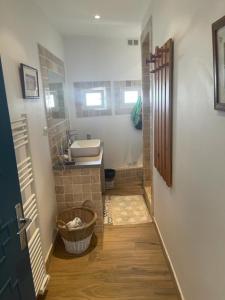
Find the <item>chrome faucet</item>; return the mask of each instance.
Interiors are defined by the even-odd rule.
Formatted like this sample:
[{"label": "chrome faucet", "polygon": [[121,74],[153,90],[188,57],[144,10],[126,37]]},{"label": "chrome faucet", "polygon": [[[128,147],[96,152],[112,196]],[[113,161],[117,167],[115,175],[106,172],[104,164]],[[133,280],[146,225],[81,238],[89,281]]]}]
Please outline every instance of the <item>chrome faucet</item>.
[{"label": "chrome faucet", "polygon": [[72,145],[73,141],[78,137],[78,131],[76,130],[68,130],[66,131],[67,139],[67,144],[68,148]]}]

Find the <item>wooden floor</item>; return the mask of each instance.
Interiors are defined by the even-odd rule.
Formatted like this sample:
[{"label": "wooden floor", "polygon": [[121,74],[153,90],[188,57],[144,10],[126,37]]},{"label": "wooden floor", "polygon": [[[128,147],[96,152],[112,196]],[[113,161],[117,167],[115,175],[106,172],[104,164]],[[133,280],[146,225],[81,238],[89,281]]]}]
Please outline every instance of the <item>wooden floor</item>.
[{"label": "wooden floor", "polygon": [[106,189],[105,194],[110,195],[122,195],[120,196],[129,195],[143,195],[144,193],[144,189],[142,184],[134,182],[130,183],[124,184],[118,184],[111,190],[107,190]]},{"label": "wooden floor", "polygon": [[143,225],[119,226],[106,225],[103,237],[94,238],[92,241],[91,251],[82,257],[75,258],[65,253],[62,243],[59,240],[51,261],[49,271],[51,278],[46,296],[41,298],[47,300],[92,300],[96,299],[119,300],[178,300],[177,291],[165,258],[153,223]]}]

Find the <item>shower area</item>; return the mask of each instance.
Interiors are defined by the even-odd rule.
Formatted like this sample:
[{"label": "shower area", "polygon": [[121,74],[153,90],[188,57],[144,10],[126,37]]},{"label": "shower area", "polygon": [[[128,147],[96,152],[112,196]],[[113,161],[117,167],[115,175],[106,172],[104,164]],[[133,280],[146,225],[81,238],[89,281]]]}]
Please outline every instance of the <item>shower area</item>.
[{"label": "shower area", "polygon": [[[139,177],[134,179],[134,173],[131,172],[138,172],[133,168],[122,170],[117,170],[117,175],[119,172],[120,184],[116,183],[116,188],[110,191],[106,191],[106,207],[105,224],[121,225],[138,224],[151,222],[154,211],[152,193],[152,180],[153,158],[153,104],[151,92],[152,80],[151,72],[149,62],[149,58],[151,51],[152,44],[151,19],[150,19],[144,29],[141,36],[141,47],[142,81],[142,132],[141,136],[142,152],[142,159],[138,173]],[[146,209],[146,204],[151,215],[149,215]],[[127,174],[132,174],[128,181]]]}]

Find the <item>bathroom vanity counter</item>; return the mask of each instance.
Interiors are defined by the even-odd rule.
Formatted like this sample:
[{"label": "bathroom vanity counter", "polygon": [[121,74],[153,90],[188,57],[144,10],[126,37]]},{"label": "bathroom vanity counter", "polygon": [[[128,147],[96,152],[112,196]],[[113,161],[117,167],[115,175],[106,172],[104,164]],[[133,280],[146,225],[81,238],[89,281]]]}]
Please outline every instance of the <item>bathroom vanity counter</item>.
[{"label": "bathroom vanity counter", "polygon": [[53,169],[56,170],[66,170],[73,169],[86,168],[95,167],[99,167],[102,165],[103,161],[103,148],[102,146],[99,155],[91,157],[81,157],[75,158],[75,164],[69,165],[64,165],[58,164],[54,165]]},{"label": "bathroom vanity counter", "polygon": [[102,148],[99,155],[93,158],[85,158],[77,159],[75,165],[60,166],[60,165],[54,167],[55,187],[57,204],[59,212],[70,208],[78,206],[82,206],[85,201],[88,200],[92,202],[93,208],[97,214],[98,217],[95,232],[103,232],[103,198],[102,194],[104,190],[105,183],[104,182],[104,175],[103,152],[103,148]]}]

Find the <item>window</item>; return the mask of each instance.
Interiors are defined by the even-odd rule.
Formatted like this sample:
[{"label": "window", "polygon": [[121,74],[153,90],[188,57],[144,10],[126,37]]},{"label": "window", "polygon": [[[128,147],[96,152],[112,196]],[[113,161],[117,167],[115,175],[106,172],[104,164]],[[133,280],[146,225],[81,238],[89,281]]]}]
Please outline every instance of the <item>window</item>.
[{"label": "window", "polygon": [[97,92],[86,92],[85,95],[85,103],[87,107],[99,106],[97,107],[99,107],[103,105],[103,97],[102,92],[98,91],[100,92],[95,91]]},{"label": "window", "polygon": [[137,101],[139,94],[138,90],[128,90],[124,91],[124,103],[127,104],[135,104]]},{"label": "window", "polygon": [[106,92],[104,88],[90,88],[92,89],[84,90],[83,89],[82,95],[83,93],[82,99],[83,105],[83,109],[88,110],[92,109],[97,110],[101,110],[105,108],[106,96]]},{"label": "window", "polygon": [[75,101],[76,113],[77,117],[86,117],[103,116],[112,114],[111,99],[111,81],[87,81],[83,82],[74,82]]},{"label": "window", "polygon": [[53,94],[50,94],[46,96],[47,107],[50,108],[55,108],[55,99]]},{"label": "window", "polygon": [[114,93],[115,109],[115,113],[116,115],[129,114],[131,113],[139,97],[141,97],[142,87],[141,81],[139,80],[129,80],[125,81],[114,81],[113,84]]}]

